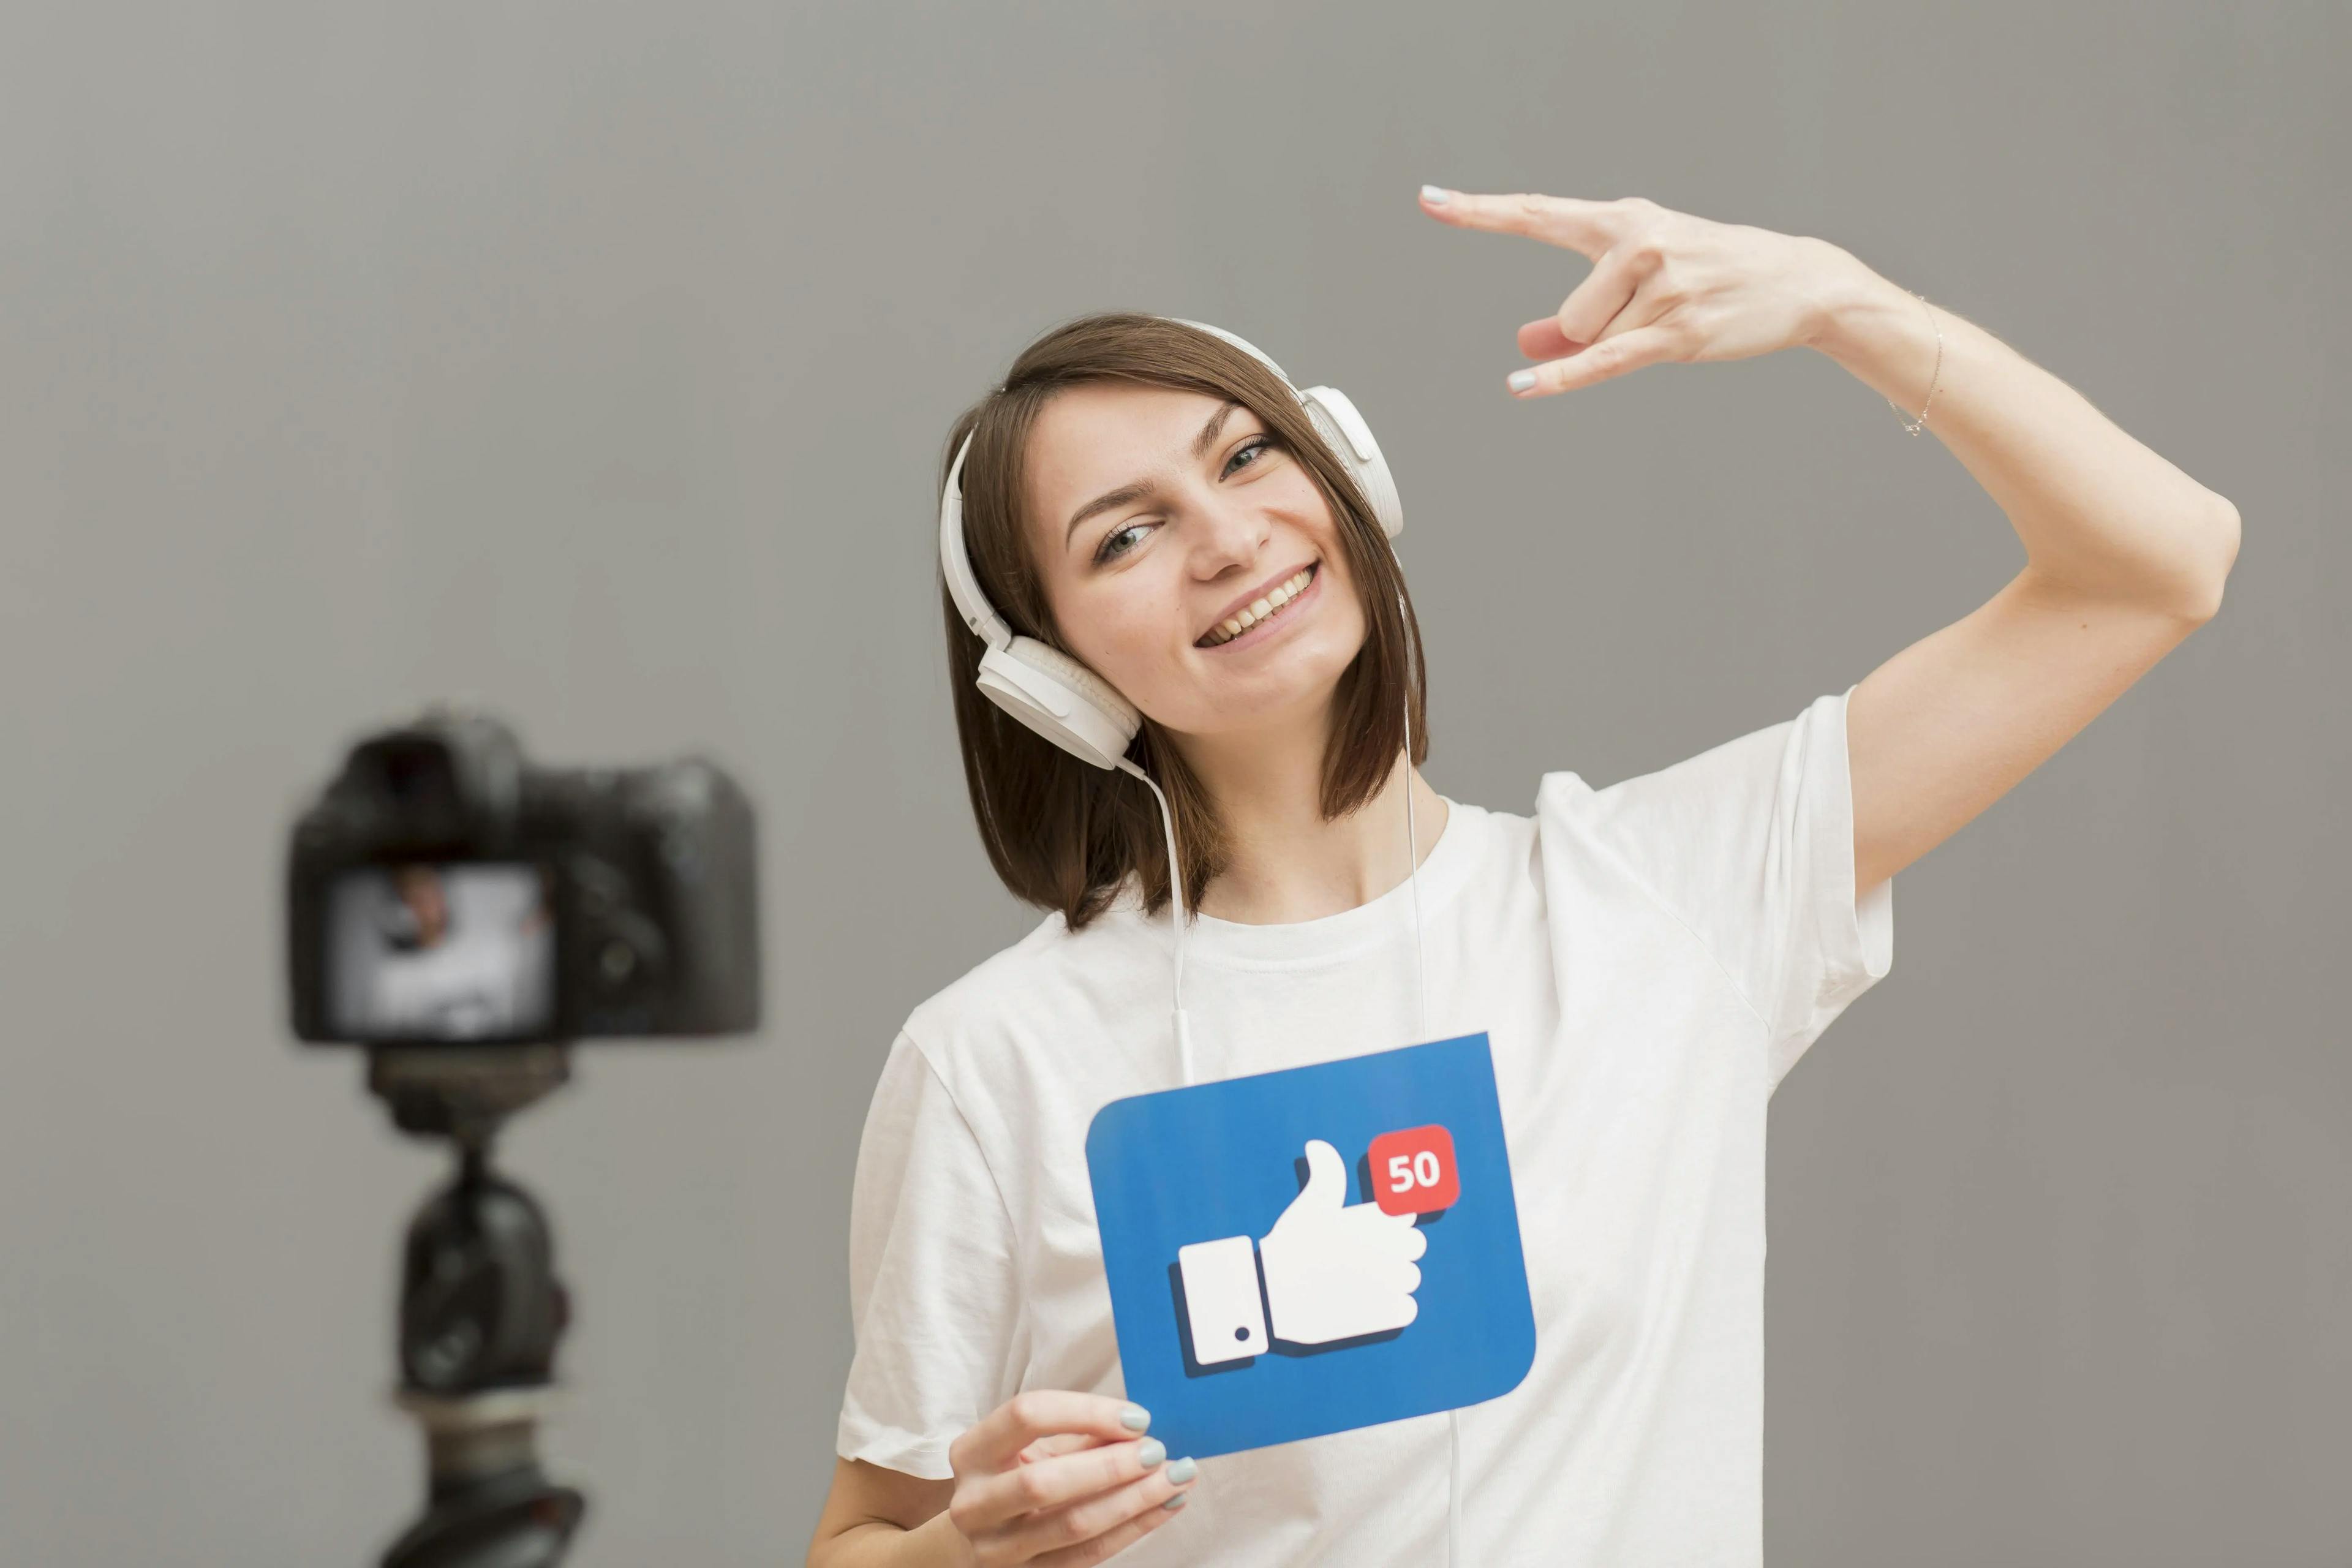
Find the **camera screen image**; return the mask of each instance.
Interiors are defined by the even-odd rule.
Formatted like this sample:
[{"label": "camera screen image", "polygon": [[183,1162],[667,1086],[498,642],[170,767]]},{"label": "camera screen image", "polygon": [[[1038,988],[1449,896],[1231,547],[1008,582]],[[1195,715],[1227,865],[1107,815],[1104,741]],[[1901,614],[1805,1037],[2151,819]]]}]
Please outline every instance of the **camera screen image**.
[{"label": "camera screen image", "polygon": [[499,862],[416,863],[348,870],[335,877],[327,900],[327,1011],[331,1029],[345,1039],[490,1040],[538,1035],[549,1027],[555,993],[553,922],[541,870],[532,864]]}]

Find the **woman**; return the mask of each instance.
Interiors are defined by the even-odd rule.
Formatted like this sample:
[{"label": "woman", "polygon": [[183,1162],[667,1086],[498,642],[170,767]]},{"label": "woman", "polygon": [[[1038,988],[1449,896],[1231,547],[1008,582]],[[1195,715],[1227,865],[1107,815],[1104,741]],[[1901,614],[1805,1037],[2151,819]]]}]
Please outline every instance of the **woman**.
[{"label": "woman", "polygon": [[[1097,316],[1048,332],[958,425],[965,539],[980,586],[1017,631],[1075,658],[1141,713],[1131,761],[1169,794],[1191,925],[1185,984],[1197,1078],[1225,1079],[1483,1029],[1490,1036],[1538,1336],[1535,1364],[1517,1389],[1459,1415],[1463,1561],[1634,1564],[1759,1561],[1764,1138],[1768,1097],[1804,1048],[1891,961],[1891,878],[1999,798],[2215,611],[2239,542],[2236,511],[1998,340],[1885,280],[1836,245],[1678,214],[1652,204],[1428,190],[1423,209],[1441,221],[1558,244],[1595,263],[1555,315],[1521,327],[1516,395],[1549,396],[1653,364],[1816,348],[1937,435],[2005,512],[2026,549],[2024,567],[1984,605],[1784,722],[1597,793],[1570,773],[1546,775],[1530,818],[1444,800],[1423,781],[1417,632],[1372,505],[1267,367],[1220,340],[1157,317]],[[836,1475],[809,1554],[821,1568],[1093,1562],[1402,1564],[1446,1558],[1447,1425],[1423,1416],[1204,1461],[1165,1453],[1122,1388],[1081,1145],[1095,1110],[1179,1081],[1169,1039],[1171,872],[1150,793],[1033,736],[974,690],[981,645],[950,604],[948,633],[968,783],[992,861],[1013,891],[1053,911],[1034,931],[915,1010],[885,1064],[861,1147],[852,1233],[857,1349],[841,1418]],[[1428,981],[1420,1034],[1409,942],[1418,896]]]}]

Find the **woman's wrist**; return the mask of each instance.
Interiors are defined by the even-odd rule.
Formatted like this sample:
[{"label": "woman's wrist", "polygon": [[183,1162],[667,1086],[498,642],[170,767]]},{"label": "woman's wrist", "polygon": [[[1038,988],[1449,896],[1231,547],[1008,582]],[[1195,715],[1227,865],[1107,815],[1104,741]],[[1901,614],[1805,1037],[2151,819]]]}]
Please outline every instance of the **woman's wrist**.
[{"label": "woman's wrist", "polygon": [[976,1568],[977,1558],[967,1538],[956,1528],[949,1513],[944,1509],[910,1532],[905,1545],[910,1549],[896,1561],[906,1568]]}]

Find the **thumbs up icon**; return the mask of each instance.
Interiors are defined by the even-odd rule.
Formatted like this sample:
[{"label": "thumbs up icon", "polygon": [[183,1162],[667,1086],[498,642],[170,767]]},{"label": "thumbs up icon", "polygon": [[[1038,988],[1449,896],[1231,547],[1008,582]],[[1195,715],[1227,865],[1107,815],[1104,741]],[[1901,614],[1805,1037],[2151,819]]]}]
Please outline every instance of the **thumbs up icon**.
[{"label": "thumbs up icon", "polygon": [[[1413,1321],[1426,1238],[1411,1213],[1389,1215],[1375,1203],[1348,1205],[1348,1173],[1335,1146],[1318,1138],[1304,1145],[1309,1180],[1254,1249],[1246,1235],[1185,1246],[1178,1251],[1194,1362],[1204,1367],[1251,1356],[1268,1347],[1265,1317],[1271,1317],[1271,1339],[1299,1346],[1318,1346],[1402,1328]],[[1259,1312],[1262,1271],[1264,1316]]]}]

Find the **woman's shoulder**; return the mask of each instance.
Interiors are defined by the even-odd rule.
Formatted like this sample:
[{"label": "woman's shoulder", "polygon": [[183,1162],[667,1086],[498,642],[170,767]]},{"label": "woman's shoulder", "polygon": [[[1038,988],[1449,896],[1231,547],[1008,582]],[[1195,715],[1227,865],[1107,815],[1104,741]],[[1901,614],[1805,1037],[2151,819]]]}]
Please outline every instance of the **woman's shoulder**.
[{"label": "woman's shoulder", "polygon": [[1844,694],[1817,696],[1798,711],[1596,788],[1573,771],[1547,772],[1539,781],[1535,818],[1551,833],[1572,830],[1616,839],[1643,837],[1680,840],[1698,826],[1720,820],[1726,813],[1788,805],[1813,775],[1843,774],[1845,762]]},{"label": "woman's shoulder", "polygon": [[1132,993],[1139,972],[1156,974],[1164,991],[1169,963],[1164,916],[1156,927],[1143,921],[1126,897],[1074,931],[1059,911],[1048,912],[1020,939],[988,956],[923,1000],[910,1012],[903,1030],[943,1074],[953,1079],[953,1068],[978,1053],[999,1059],[1006,1049],[1048,1036],[1066,1037],[1072,1023],[1092,1015],[1116,1011],[1119,1000]]}]

